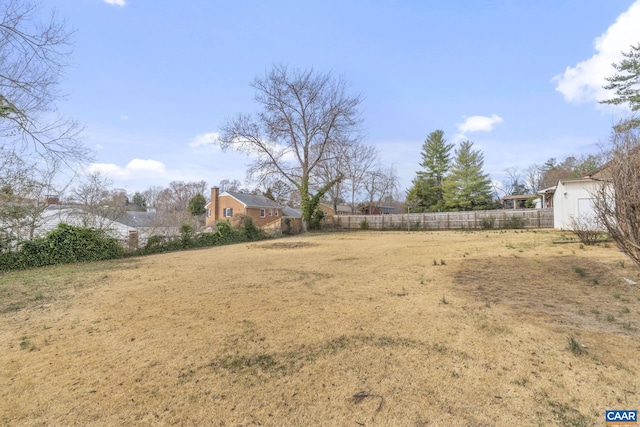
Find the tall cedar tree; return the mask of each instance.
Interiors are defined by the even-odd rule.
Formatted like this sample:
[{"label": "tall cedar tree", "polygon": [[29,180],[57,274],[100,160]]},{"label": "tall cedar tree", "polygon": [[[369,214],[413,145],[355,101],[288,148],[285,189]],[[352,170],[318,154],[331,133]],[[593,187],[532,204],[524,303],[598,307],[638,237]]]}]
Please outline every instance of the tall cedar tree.
[{"label": "tall cedar tree", "polygon": [[491,182],[487,174],[483,173],[484,158],[483,153],[478,150],[472,150],[473,142],[465,140],[455,152],[456,156],[449,175],[443,183],[444,200],[446,208],[450,210],[471,210],[488,209],[493,207],[493,200]]},{"label": "tall cedar tree", "polygon": [[429,210],[434,211],[444,209],[444,201],[442,185],[451,166],[451,150],[455,144],[447,144],[442,130],[436,130],[429,134],[423,145],[421,155],[423,160],[420,164],[424,169],[417,172],[417,176],[413,182],[413,186],[409,191],[407,198],[408,201],[413,201],[418,206],[419,210]]}]

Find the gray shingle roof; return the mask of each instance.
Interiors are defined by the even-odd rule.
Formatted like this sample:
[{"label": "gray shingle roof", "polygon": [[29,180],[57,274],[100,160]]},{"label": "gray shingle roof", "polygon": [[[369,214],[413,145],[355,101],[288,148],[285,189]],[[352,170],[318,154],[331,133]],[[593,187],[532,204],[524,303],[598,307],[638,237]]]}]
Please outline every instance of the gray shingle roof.
[{"label": "gray shingle roof", "polygon": [[301,210],[289,207],[290,206],[284,206],[283,208],[283,212],[282,216],[284,217],[301,218],[302,214]]},{"label": "gray shingle roof", "polygon": [[134,228],[146,227],[150,227],[154,225],[154,222],[157,217],[157,212],[147,212],[127,211],[118,221],[122,223]]},{"label": "gray shingle roof", "polygon": [[235,198],[242,203],[247,207],[252,208],[281,208],[282,206],[275,202],[263,196],[236,192],[225,192],[220,196],[227,194]]}]

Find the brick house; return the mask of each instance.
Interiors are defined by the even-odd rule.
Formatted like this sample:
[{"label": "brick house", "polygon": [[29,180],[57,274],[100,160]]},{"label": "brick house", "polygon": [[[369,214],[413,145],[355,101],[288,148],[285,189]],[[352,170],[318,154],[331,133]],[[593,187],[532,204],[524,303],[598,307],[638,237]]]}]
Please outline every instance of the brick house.
[{"label": "brick house", "polygon": [[220,193],[218,187],[211,187],[211,201],[205,206],[206,210],[206,218],[205,225],[209,226],[220,220],[226,219],[230,220],[234,215],[243,215],[250,216],[258,227],[262,227],[275,221],[283,217],[283,207],[277,203],[263,196],[258,195],[227,191]]},{"label": "brick house", "polygon": [[360,215],[383,215],[396,214],[397,210],[395,207],[387,206],[363,205],[365,206],[360,207]]},{"label": "brick house", "polygon": [[320,204],[318,209],[322,210],[325,214],[334,216],[337,215],[351,215],[352,211],[350,207],[346,205],[337,205],[337,212],[335,211],[333,206],[328,204]]}]

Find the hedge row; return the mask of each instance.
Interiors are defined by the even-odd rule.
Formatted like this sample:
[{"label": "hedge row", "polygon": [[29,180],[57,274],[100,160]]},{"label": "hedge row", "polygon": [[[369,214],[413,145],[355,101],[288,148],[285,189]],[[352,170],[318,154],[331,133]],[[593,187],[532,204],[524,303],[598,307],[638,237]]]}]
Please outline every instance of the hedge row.
[{"label": "hedge row", "polygon": [[59,224],[57,228],[46,234],[46,236],[27,241],[21,243],[18,251],[5,253],[0,256],[0,270],[9,270],[20,269],[50,265],[89,261],[97,261],[124,257],[124,250],[117,240],[107,235],[104,231],[73,226],[66,224]]},{"label": "hedge row", "polygon": [[245,220],[240,229],[233,229],[227,221],[218,223],[216,231],[196,235],[190,226],[182,226],[180,239],[168,239],[158,236],[152,236],[144,247],[131,251],[126,251],[115,238],[111,237],[102,230],[91,229],[62,224],[44,236],[28,241],[22,242],[17,251],[0,254],[0,271],[23,269],[51,265],[81,262],[97,261],[187,249],[213,246],[259,240],[268,237],[249,220]]}]

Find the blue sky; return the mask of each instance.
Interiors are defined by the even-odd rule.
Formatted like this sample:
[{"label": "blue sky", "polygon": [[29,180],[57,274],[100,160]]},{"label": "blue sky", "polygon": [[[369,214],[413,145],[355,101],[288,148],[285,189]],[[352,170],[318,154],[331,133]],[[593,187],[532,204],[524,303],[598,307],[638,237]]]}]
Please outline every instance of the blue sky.
[{"label": "blue sky", "polygon": [[96,155],[88,170],[100,170],[113,179],[117,187],[132,192],[175,180],[206,181],[212,186],[224,179],[244,180],[249,157],[205,144],[226,117],[256,109],[249,83],[276,64],[334,72],[348,79],[351,91],[361,94],[367,142],[378,147],[383,164],[396,168],[403,189],[409,187],[419,167],[421,147],[428,133],[441,128],[451,143],[469,139],[485,154],[485,170],[494,179],[503,181],[505,169],[543,163],[549,158],[598,152],[598,145],[607,141],[611,127],[621,113],[596,103],[607,95],[602,91],[603,79],[614,72],[611,66],[630,45],[640,42],[640,0],[455,0],[451,1],[349,0],[302,1],[298,0],[241,1],[111,0],[44,0],[45,8],[55,8],[74,30],[75,52],[61,89],[67,96],[58,109],[85,124],[84,142]]}]

